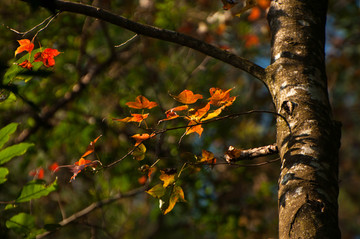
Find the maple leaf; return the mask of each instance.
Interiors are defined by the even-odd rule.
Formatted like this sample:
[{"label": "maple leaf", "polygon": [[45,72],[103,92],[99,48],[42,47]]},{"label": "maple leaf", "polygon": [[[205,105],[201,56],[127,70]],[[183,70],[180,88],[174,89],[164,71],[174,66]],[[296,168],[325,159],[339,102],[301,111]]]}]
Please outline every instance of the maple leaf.
[{"label": "maple leaf", "polygon": [[36,179],[43,179],[44,177],[44,169],[40,167],[41,168],[39,168],[35,170],[30,171],[29,174],[31,176],[32,176]]},{"label": "maple leaf", "polygon": [[[199,124],[195,121],[190,121],[187,128],[186,129],[186,135],[190,134],[195,132],[198,133],[198,134],[200,138],[203,131],[203,129],[201,125],[202,124]],[[193,126],[191,125],[195,125],[196,126]],[[196,125],[197,123],[199,125]]]},{"label": "maple leaf", "polygon": [[30,53],[31,53],[32,49],[33,51],[34,45],[30,40],[26,39],[20,39],[22,40],[18,40],[18,43],[21,45],[16,49],[15,54],[15,56],[20,53],[24,51],[26,51]]},{"label": "maple leaf", "polygon": [[236,98],[237,97],[230,97],[230,92],[232,89],[232,88],[225,91],[221,89],[212,87],[209,91],[211,96],[208,100],[210,101],[209,103],[215,106],[221,106],[232,100]]},{"label": "maple leaf", "polygon": [[27,58],[24,62],[17,64],[20,66],[24,68],[28,68],[26,69],[31,70],[33,66],[30,62],[29,60],[28,62]]},{"label": "maple leaf", "polygon": [[153,133],[150,135],[146,133],[142,134],[136,134],[132,136],[130,136],[136,140],[135,146],[139,145],[142,141],[146,140],[155,136],[155,133]]},{"label": "maple leaf", "polygon": [[140,109],[149,109],[153,108],[157,106],[157,103],[155,102],[150,101],[145,97],[141,95],[140,95],[136,97],[135,102],[127,102],[126,105],[131,108]]},{"label": "maple leaf", "polygon": [[132,117],[127,117],[123,119],[112,119],[116,121],[127,122],[136,122],[140,123],[145,119],[148,117],[149,113],[145,114],[132,114],[131,113]]},{"label": "maple leaf", "polygon": [[95,144],[102,135],[98,136],[97,138],[90,142],[89,146],[87,147],[86,152],[80,157],[83,158],[94,152],[95,146]]},{"label": "maple leaf", "polygon": [[158,123],[163,122],[161,121],[171,120],[179,117],[179,115],[175,112],[179,111],[183,111],[188,109],[188,105],[184,105],[176,107],[170,109],[165,112],[167,118],[165,119],[160,120]]},{"label": "maple leaf", "polygon": [[41,52],[36,53],[34,56],[34,62],[43,62],[44,66],[49,67],[51,67],[55,65],[55,62],[54,57],[60,54],[60,53],[57,49],[47,48]]},{"label": "maple leaf", "polygon": [[210,108],[210,103],[207,103],[204,107],[200,108],[190,109],[189,111],[189,115],[185,118],[191,121],[193,121],[200,122],[203,117],[207,114]]},{"label": "maple leaf", "polygon": [[188,90],[184,90],[177,96],[172,96],[174,99],[184,104],[191,104],[195,103],[198,99],[202,99],[204,97],[200,94],[194,94],[192,91]]},{"label": "maple leaf", "polygon": [[160,170],[161,175],[160,176],[159,178],[162,182],[163,180],[163,187],[165,188],[169,186],[170,185],[175,182],[176,172],[176,170],[170,169],[171,170],[167,169],[169,170]]}]

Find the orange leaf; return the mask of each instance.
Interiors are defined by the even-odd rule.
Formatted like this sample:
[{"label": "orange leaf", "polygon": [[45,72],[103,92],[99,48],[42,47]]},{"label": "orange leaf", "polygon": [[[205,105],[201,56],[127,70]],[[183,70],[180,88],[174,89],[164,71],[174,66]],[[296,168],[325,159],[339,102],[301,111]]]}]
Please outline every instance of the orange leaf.
[{"label": "orange leaf", "polygon": [[[79,158],[81,159],[73,164],[75,165],[69,165],[65,167],[69,167],[73,173],[73,175],[70,180],[70,183],[73,180],[75,180],[75,178],[81,171],[82,170],[87,167],[92,167],[94,169],[97,165],[100,162],[96,160],[95,161],[87,160],[83,159],[85,158]],[[61,166],[64,167],[66,166]]]},{"label": "orange leaf", "polygon": [[188,90],[184,90],[177,96],[172,96],[174,99],[184,104],[191,104],[195,103],[198,99],[202,99],[204,97],[200,94],[194,94],[192,91]]},{"label": "orange leaf", "polygon": [[[186,130],[186,135],[190,134],[195,132],[198,133],[198,134],[200,138],[203,131],[203,129],[201,125],[202,124],[197,125],[194,124],[197,124],[198,123],[194,121],[190,121]],[[190,126],[192,125],[196,125],[195,126]]]},{"label": "orange leaf", "polygon": [[147,179],[148,178],[144,175],[142,176],[139,178],[138,177],[138,182],[139,184],[144,185],[146,183]]},{"label": "orange leaf", "polygon": [[270,7],[270,0],[257,0],[258,5],[262,8],[264,9],[268,9],[266,8]]},{"label": "orange leaf", "polygon": [[90,143],[86,150],[86,152],[80,157],[83,158],[94,152],[95,146],[95,144],[97,141],[102,135],[99,136],[94,140],[91,142]]},{"label": "orange leaf", "polygon": [[26,69],[31,70],[33,66],[27,59],[25,61],[19,64],[19,66],[23,67],[24,68],[28,68]]},{"label": "orange leaf", "polygon": [[161,174],[159,178],[162,182],[163,180],[163,187],[165,188],[167,187],[174,182],[175,182],[176,170],[160,170]]},{"label": "orange leaf", "polygon": [[201,157],[200,162],[206,163],[209,164],[215,164],[216,162],[216,158],[215,158],[213,153],[209,151],[205,150],[202,150],[202,159]]},{"label": "orange leaf", "polygon": [[57,49],[47,48],[44,51],[36,53],[34,56],[34,62],[43,62],[44,66],[49,67],[51,67],[55,65],[55,62],[54,57],[60,54],[60,53]]},{"label": "orange leaf", "polygon": [[116,121],[127,122],[137,122],[141,123],[142,121],[148,117],[149,113],[145,114],[132,114],[131,113],[132,117],[127,117],[123,119],[112,119]]},{"label": "orange leaf", "polygon": [[258,19],[259,19],[259,18],[261,15],[261,11],[259,7],[253,7],[251,10],[251,12],[249,16],[248,15],[248,20],[250,21],[254,21]]},{"label": "orange leaf", "polygon": [[188,105],[183,105],[181,106],[175,107],[170,109],[165,112],[167,118],[165,119],[160,120],[159,123],[163,121],[171,120],[179,117],[179,115],[175,112],[178,111],[182,111],[188,109]]},{"label": "orange leaf", "polygon": [[186,200],[184,198],[184,193],[181,187],[179,186],[174,186],[174,187],[171,193],[170,197],[169,204],[168,208],[164,211],[164,215],[170,212],[174,207],[178,201],[182,202],[186,202]]},{"label": "orange leaf", "polygon": [[16,49],[15,54],[15,56],[20,53],[24,51],[28,51],[30,54],[34,47],[34,44],[27,39],[20,39],[22,40],[18,40],[18,43],[21,45]]},{"label": "orange leaf", "polygon": [[190,109],[189,112],[189,116],[185,117],[189,120],[192,121],[200,122],[205,115],[206,115],[210,108],[210,103],[207,103],[204,107],[196,109]]},{"label": "orange leaf", "polygon": [[156,102],[152,102],[150,101],[145,97],[141,95],[140,95],[136,97],[135,102],[127,102],[126,105],[131,108],[140,109],[150,109],[157,106],[157,104]]},{"label": "orange leaf", "polygon": [[210,100],[210,102],[209,103],[215,106],[221,106],[227,102],[229,100],[230,96],[230,92],[232,89],[232,88],[225,91],[221,90],[223,89],[215,88],[213,87],[212,89],[211,87],[209,91],[211,96],[208,100]]},{"label": "orange leaf", "polygon": [[155,136],[155,133],[153,133],[150,135],[146,133],[142,134],[136,134],[132,136],[130,136],[136,140],[135,146],[139,145],[142,141],[146,140]]}]

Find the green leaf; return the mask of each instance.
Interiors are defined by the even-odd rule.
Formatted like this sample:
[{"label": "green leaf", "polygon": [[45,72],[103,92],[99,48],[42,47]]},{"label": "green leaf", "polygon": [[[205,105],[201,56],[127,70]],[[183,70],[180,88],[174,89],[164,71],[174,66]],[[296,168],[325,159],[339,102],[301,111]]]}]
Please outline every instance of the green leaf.
[{"label": "green leaf", "polygon": [[1,151],[0,152],[0,165],[1,165],[9,161],[14,157],[19,156],[25,153],[29,147],[33,146],[35,144],[29,143],[21,143],[19,144],[13,145],[6,148]]},{"label": "green leaf", "polygon": [[8,220],[6,222],[6,227],[13,230],[18,233],[21,234],[26,234],[24,235],[30,234],[30,232],[34,229],[35,225],[35,221],[34,217],[28,214],[22,212],[12,217]]},{"label": "green leaf", "polygon": [[6,222],[6,227],[15,231],[15,232],[24,236],[24,238],[36,238],[36,235],[38,235],[46,231],[43,229],[37,229],[35,226],[35,218],[32,216],[28,214],[22,212],[14,216],[8,220]]},{"label": "green leaf", "polygon": [[7,180],[6,176],[8,175],[9,171],[8,169],[4,167],[0,167],[0,184],[1,184],[7,181]]},{"label": "green leaf", "polygon": [[138,161],[140,161],[144,159],[145,158],[146,148],[144,144],[139,144],[137,148],[136,147],[132,154],[133,158],[137,160]]},{"label": "green leaf", "polygon": [[18,124],[16,123],[11,123],[1,129],[0,132],[0,148],[2,148],[5,143],[9,140],[9,136],[16,131]]},{"label": "green leaf", "polygon": [[163,184],[158,184],[156,185],[152,188],[147,191],[146,192],[150,195],[156,198],[160,198],[165,194],[165,190],[167,190],[161,185]]},{"label": "green leaf", "polygon": [[57,187],[57,180],[55,180],[52,184],[48,185],[43,184],[42,182],[38,180],[34,180],[25,185],[22,190],[19,197],[15,200],[15,203],[20,203],[30,201],[30,200],[39,198],[43,196],[47,196],[50,192],[55,191]]}]

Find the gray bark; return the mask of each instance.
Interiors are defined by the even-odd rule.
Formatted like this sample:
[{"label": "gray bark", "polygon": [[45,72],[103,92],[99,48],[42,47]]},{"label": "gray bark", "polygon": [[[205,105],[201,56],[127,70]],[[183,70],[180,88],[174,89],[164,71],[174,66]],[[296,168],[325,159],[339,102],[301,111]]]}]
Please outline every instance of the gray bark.
[{"label": "gray bark", "polygon": [[282,163],[278,184],[279,230],[279,238],[341,238],[338,223],[338,153],[340,145],[340,125],[332,119],[327,88],[327,81],[324,62],[325,28],[327,5],[327,0],[316,1],[310,0],[276,0],[271,2],[271,6],[268,15],[272,36],[272,55],[271,64],[266,70],[266,84],[272,96],[276,111],[286,117],[291,129],[279,118],[277,122],[277,144]]}]

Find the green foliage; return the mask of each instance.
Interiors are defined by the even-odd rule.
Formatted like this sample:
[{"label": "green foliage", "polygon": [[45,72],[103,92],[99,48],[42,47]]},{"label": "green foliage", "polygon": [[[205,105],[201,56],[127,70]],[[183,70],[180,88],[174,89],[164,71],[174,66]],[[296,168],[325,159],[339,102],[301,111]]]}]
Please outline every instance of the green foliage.
[{"label": "green foliage", "polygon": [[19,196],[15,201],[15,203],[20,203],[27,202],[31,200],[46,196],[53,191],[55,191],[57,187],[57,180],[56,180],[52,183],[49,185],[45,185],[43,181],[37,180],[33,180],[28,183],[23,187],[21,192]]},{"label": "green foliage", "polygon": [[20,213],[7,220],[6,223],[6,227],[13,230],[17,233],[21,235],[25,238],[31,239],[37,237],[35,236],[45,231],[44,229],[36,229],[35,224],[35,220],[34,216],[24,213]]}]

